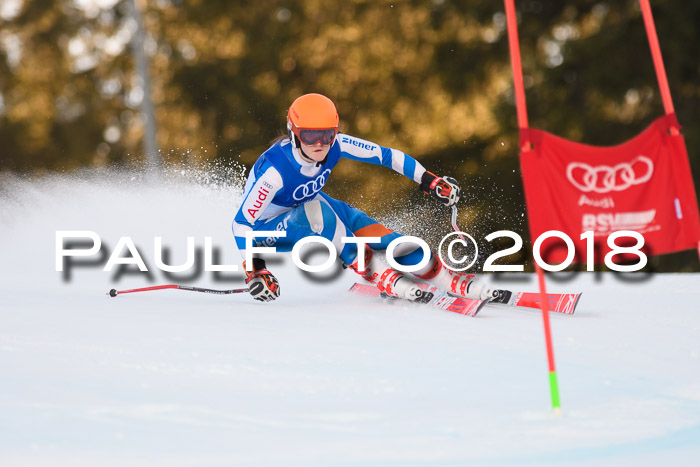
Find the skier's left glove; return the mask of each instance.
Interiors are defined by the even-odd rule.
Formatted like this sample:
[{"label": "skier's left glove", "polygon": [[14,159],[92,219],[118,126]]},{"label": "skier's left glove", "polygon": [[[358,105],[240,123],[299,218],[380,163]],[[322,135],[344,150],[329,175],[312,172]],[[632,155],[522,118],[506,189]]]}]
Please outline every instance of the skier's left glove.
[{"label": "skier's left glove", "polygon": [[254,299],[261,301],[270,301],[274,300],[280,296],[280,288],[278,280],[267,270],[264,260],[257,258],[253,258],[253,271],[247,271],[244,264],[244,270],[247,276],[245,281],[248,286],[248,291]]},{"label": "skier's left glove", "polygon": [[457,181],[451,177],[438,177],[427,170],[423,175],[419,186],[420,190],[427,194],[430,194],[440,202],[448,206],[454,206],[459,200],[461,191]]}]

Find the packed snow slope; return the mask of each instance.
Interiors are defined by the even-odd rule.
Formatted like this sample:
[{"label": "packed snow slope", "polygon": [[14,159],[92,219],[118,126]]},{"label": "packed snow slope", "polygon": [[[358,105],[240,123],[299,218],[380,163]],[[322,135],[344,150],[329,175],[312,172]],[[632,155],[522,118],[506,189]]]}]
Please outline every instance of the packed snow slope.
[{"label": "packed snow slope", "polygon": [[[240,177],[212,177],[181,171],[156,180],[119,172],[87,173],[30,180],[0,175],[0,466],[220,466],[224,465],[347,466],[511,466],[515,465],[618,466],[700,465],[700,275],[570,274],[548,276],[549,291],[580,291],[584,293],[575,316],[551,315],[562,408],[561,418],[551,412],[546,353],[540,312],[487,308],[476,318],[402,304],[390,305],[344,293],[355,279],[350,271],[314,278],[303,274],[287,259],[268,264],[281,283],[282,297],[272,304],[255,303],[247,294],[221,296],[171,290],[106,297],[106,291],[175,282],[214,288],[243,287],[242,273],[185,272],[168,275],[156,267],[154,237],[161,237],[171,266],[185,263],[189,235],[201,254],[208,236],[216,253],[214,263],[232,265],[240,261],[229,228],[241,194]],[[60,273],[56,269],[56,231],[92,231],[103,243],[100,255],[71,259]],[[130,237],[149,269],[148,275],[133,267],[102,271],[122,237]],[[491,283],[517,290],[536,291],[536,279],[527,273],[487,278]]]}]

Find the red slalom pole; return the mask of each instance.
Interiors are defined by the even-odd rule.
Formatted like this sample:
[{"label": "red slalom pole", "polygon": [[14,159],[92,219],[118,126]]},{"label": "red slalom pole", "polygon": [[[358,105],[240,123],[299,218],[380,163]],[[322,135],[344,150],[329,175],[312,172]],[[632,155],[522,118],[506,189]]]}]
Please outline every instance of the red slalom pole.
[{"label": "red slalom pole", "polygon": [[504,0],[506,15],[507,31],[510,51],[511,65],[513,76],[514,90],[518,123],[520,130],[529,128],[523,77],[519,41],[517,30],[517,17],[514,2],[514,0]]},{"label": "red slalom pole", "polygon": [[[521,138],[520,152],[532,150],[532,145],[530,141],[522,141],[523,132],[529,127],[526,104],[520,49],[517,28],[517,18],[514,0],[504,0],[505,11],[513,78],[516,107]],[[547,298],[544,271],[535,263],[539,283],[540,297],[548,362],[549,374],[549,380],[552,408],[556,416],[561,415],[558,381],[555,367]]]},{"label": "red slalom pole", "polygon": [[[655,26],[649,0],[639,0],[641,10],[654,65],[660,92],[666,116],[675,113],[675,111],[672,100],[666,72],[660,48],[658,37]],[[669,129],[672,135],[678,135],[681,129],[673,126]],[[700,257],[700,242],[698,242],[697,249],[699,259]]]},{"label": "red slalom pole", "polygon": [[639,0],[654,65],[666,116],[675,113],[674,107],[672,101],[667,77],[660,49],[659,42],[649,2],[649,0]]},{"label": "red slalom pole", "polygon": [[249,290],[246,288],[223,290],[219,290],[195,287],[171,284],[167,285],[163,285],[141,288],[132,289],[119,291],[115,289],[111,289],[107,294],[111,297],[115,297],[118,295],[130,293],[152,291],[156,290],[171,289],[183,290],[223,295],[224,294],[234,294],[246,292]]},{"label": "red slalom pole", "polygon": [[552,408],[556,416],[560,416],[561,413],[558,380],[555,365],[553,345],[552,341],[547,296],[544,272],[537,263],[535,266],[538,278],[540,293],[540,302],[542,313],[547,354],[549,375],[549,380]]}]

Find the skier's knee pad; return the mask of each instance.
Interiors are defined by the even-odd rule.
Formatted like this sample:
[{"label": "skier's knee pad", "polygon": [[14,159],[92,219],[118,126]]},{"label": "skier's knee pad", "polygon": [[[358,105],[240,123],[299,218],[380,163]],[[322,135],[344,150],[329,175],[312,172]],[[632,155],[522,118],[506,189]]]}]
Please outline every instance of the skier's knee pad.
[{"label": "skier's knee pad", "polygon": [[331,240],[334,233],[337,222],[337,218],[334,212],[327,203],[318,200],[314,200],[303,204],[304,211],[310,230],[317,235],[326,236],[323,232],[329,232],[331,235]]},{"label": "skier's knee pad", "polygon": [[317,199],[304,204],[303,206],[304,216],[304,221],[308,226],[308,235],[317,235],[325,238],[333,242],[337,249],[341,260],[346,264],[350,264],[356,259],[357,253],[357,246],[351,243],[343,244],[342,237],[353,236],[347,227],[329,204],[322,200]]}]

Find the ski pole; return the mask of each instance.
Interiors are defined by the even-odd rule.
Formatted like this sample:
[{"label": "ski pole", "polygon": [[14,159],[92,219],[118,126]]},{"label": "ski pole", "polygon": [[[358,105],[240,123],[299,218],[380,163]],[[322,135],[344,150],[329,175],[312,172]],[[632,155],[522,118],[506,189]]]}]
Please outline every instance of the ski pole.
[{"label": "ski pole", "polygon": [[451,223],[453,228],[463,242],[466,244],[466,241],[464,237],[461,233],[457,224],[457,214],[458,214],[456,205],[453,205],[452,208]]},{"label": "ski pole", "polygon": [[116,297],[117,295],[129,293],[150,291],[168,289],[174,289],[208,293],[215,294],[233,294],[247,292],[248,288],[233,289],[225,290],[219,290],[195,287],[171,284],[167,285],[163,285],[119,291],[115,289],[111,289],[107,294],[111,297]]}]

